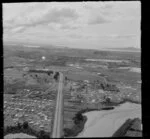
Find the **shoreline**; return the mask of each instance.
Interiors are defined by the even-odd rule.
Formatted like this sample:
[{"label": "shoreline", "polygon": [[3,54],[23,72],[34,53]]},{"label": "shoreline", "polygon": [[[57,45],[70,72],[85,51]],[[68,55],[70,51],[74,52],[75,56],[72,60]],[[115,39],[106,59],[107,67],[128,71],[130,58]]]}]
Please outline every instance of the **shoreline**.
[{"label": "shoreline", "polygon": [[[77,114],[81,115],[81,119],[80,120],[76,119],[76,115],[73,120],[75,124],[74,125],[71,129],[68,129],[67,127],[66,131],[65,130],[64,128],[64,132],[68,132],[69,132],[69,135],[67,136],[65,136],[65,133],[64,133],[64,137],[77,137],[82,131],[83,133],[83,131],[85,127],[86,121],[87,123],[88,117],[86,115],[82,115],[88,112],[97,111],[107,110],[111,110],[115,109],[116,106],[120,106],[122,104],[127,103],[140,104],[142,103],[130,100],[124,100],[118,103],[113,102],[107,103],[103,103],[104,106],[103,107],[98,109],[99,108],[95,108],[91,109],[89,108],[83,109],[77,112]],[[4,130],[4,138],[7,135],[12,134],[23,133],[29,135],[34,136],[38,138],[43,134],[45,136],[46,136],[49,134],[45,132],[41,133],[41,131],[38,132],[33,129],[29,126],[25,129],[24,130],[23,125],[19,125],[18,123],[18,125],[10,127],[6,127]],[[12,131],[11,129],[12,127]]]},{"label": "shoreline", "polygon": [[83,114],[87,112],[96,111],[108,110],[115,109],[116,106],[119,106],[123,104],[129,102],[127,103],[139,104],[140,106],[141,103],[136,101],[130,100],[124,100],[118,103],[114,102],[107,103],[105,102],[101,104],[106,105],[101,108],[92,108],[94,109],[87,108],[79,111],[79,113]]},{"label": "shoreline", "polygon": [[[65,130],[63,131],[67,133],[64,133],[64,138],[69,138],[78,136],[78,134],[82,132],[84,128],[84,126],[87,120],[87,116],[83,116],[83,121],[79,122],[79,123],[74,125],[73,128],[69,129],[68,128],[64,129]],[[70,134],[70,135],[69,136],[69,134]]]},{"label": "shoreline", "polygon": [[87,109],[89,108],[81,110],[77,113],[79,113],[84,117],[86,117],[86,120],[80,122],[80,124],[81,124],[83,125],[79,127],[78,126],[77,124],[76,123],[72,129],[69,130],[71,130],[76,127],[77,128],[78,127],[78,130],[76,131],[72,130],[75,132],[71,134],[73,135],[67,136],[68,137],[76,137],[84,130],[86,122],[87,122],[88,118],[87,116],[83,115],[84,114],[88,112],[96,111],[109,110],[115,109],[115,106],[120,106],[121,104],[128,103],[139,104],[140,106],[141,103],[136,101],[130,100],[124,100],[118,103],[112,102],[107,104],[106,102],[105,105],[103,108],[98,109],[94,108],[96,109]]}]

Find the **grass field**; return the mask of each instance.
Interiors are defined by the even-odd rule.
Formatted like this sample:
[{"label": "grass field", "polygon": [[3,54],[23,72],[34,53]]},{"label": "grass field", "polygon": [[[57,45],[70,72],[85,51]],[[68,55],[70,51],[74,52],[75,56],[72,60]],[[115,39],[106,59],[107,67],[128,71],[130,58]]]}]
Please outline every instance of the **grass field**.
[{"label": "grass field", "polygon": [[68,79],[77,81],[82,80],[82,81],[85,80],[89,80],[91,82],[98,80],[104,82],[104,79],[101,77],[97,75],[90,73],[91,72],[81,71],[83,72],[71,73],[67,73],[66,76]]}]

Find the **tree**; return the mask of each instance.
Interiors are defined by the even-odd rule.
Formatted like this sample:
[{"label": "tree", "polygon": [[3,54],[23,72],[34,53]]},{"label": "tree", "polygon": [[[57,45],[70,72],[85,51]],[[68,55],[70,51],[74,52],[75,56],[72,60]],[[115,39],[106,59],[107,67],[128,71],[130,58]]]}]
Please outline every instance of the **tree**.
[{"label": "tree", "polygon": [[48,74],[49,77],[51,73],[50,72],[46,73]]},{"label": "tree", "polygon": [[101,87],[104,91],[104,86],[101,82]]},{"label": "tree", "polygon": [[67,77],[65,77],[65,80],[67,80]]},{"label": "tree", "polygon": [[111,101],[111,100],[108,96],[106,99],[106,103],[110,103]]},{"label": "tree", "polygon": [[65,128],[64,131],[64,136],[67,137],[72,135],[73,131],[71,129],[67,128]]},{"label": "tree", "polygon": [[27,129],[29,126],[27,121],[26,120],[23,124],[23,129]]},{"label": "tree", "polygon": [[75,124],[77,124],[84,119],[83,118],[83,117],[81,113],[77,113],[73,119],[74,119]]},{"label": "tree", "polygon": [[22,127],[20,123],[17,123],[17,124],[18,129],[22,129],[20,128]]},{"label": "tree", "polygon": [[10,133],[12,128],[12,126],[7,126],[6,129],[6,133]]},{"label": "tree", "polygon": [[55,76],[54,74],[54,79],[57,80],[58,80],[59,74],[59,72],[56,72]]},{"label": "tree", "polygon": [[46,134],[44,130],[41,130],[39,134],[39,138],[42,139],[49,139],[50,138],[48,134]]}]

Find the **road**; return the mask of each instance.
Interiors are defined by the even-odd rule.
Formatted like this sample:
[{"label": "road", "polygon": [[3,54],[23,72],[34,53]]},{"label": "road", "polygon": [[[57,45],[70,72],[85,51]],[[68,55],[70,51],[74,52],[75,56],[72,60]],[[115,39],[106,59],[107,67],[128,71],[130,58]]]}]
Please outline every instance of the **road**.
[{"label": "road", "polygon": [[53,126],[52,138],[61,138],[63,134],[63,91],[62,93],[63,85],[63,74],[59,72],[60,75],[59,78],[58,92],[56,101],[56,105],[55,114]]}]

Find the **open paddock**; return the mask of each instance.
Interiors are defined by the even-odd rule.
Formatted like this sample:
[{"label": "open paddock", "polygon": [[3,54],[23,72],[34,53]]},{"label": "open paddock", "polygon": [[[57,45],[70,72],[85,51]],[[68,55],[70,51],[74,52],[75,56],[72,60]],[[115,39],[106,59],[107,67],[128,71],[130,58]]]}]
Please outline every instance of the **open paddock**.
[{"label": "open paddock", "polygon": [[86,80],[87,80],[91,82],[95,81],[96,80],[100,80],[98,81],[104,82],[104,79],[101,77],[97,75],[93,74],[89,72],[86,72],[82,71],[84,72],[80,72],[76,73],[78,72],[74,73],[71,73],[69,72],[66,74],[65,75],[67,78],[68,79],[76,81],[83,80],[81,81]]}]

